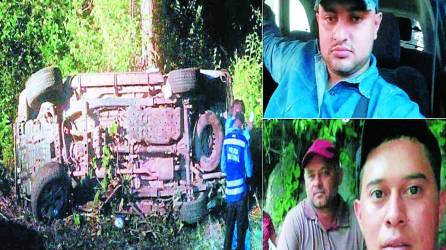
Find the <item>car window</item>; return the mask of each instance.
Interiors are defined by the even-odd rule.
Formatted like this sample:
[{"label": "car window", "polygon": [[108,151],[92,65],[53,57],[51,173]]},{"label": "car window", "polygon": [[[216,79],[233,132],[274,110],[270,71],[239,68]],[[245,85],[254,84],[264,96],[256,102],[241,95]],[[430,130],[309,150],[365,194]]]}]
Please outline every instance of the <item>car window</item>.
[{"label": "car window", "polygon": [[[275,16],[275,20],[276,24],[279,28],[287,28],[285,27],[281,27],[280,16],[282,15],[282,11],[288,11],[289,15],[288,14],[289,20],[287,19],[288,25],[283,25],[289,27],[289,31],[288,29],[287,32],[297,31],[301,31],[310,32],[310,28],[306,12],[302,4],[299,0],[293,0],[282,2],[282,6],[280,0],[265,0],[265,4],[269,5]],[[285,6],[286,3],[289,6]]]},{"label": "car window", "polygon": [[303,31],[310,32],[310,29],[307,16],[304,8],[300,1],[296,0],[291,0],[290,3],[289,13],[290,21],[290,31]]},{"label": "car window", "polygon": [[407,48],[410,49],[415,49],[420,51],[424,51],[424,46],[423,33],[421,29],[420,23],[416,20],[415,19],[411,19],[411,28],[412,26],[411,38],[409,41],[401,40],[401,47]]}]

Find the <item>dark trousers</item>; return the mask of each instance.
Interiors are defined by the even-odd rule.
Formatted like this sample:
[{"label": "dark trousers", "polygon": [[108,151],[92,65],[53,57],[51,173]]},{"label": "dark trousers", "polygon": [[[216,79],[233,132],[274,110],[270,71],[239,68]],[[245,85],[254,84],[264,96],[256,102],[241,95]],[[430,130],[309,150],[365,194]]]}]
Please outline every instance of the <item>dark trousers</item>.
[{"label": "dark trousers", "polygon": [[227,203],[226,229],[225,235],[224,250],[231,250],[232,241],[233,237],[234,226],[237,222],[237,249],[244,250],[244,244],[248,221],[247,196],[246,198],[246,194],[240,201],[233,203]]}]

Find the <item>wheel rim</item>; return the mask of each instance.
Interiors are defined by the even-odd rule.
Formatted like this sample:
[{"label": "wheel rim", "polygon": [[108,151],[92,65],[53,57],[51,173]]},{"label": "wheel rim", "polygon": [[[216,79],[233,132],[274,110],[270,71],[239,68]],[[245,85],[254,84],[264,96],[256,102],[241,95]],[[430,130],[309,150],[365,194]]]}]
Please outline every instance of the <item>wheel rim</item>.
[{"label": "wheel rim", "polygon": [[208,125],[203,129],[203,130],[201,138],[201,142],[203,153],[206,157],[210,157],[214,148],[215,140],[215,136],[213,132],[212,126]]},{"label": "wheel rim", "polygon": [[39,215],[44,221],[50,221],[60,216],[65,204],[67,195],[67,189],[62,180],[58,179],[60,180],[55,180],[48,183],[42,190],[39,197],[38,207]]}]

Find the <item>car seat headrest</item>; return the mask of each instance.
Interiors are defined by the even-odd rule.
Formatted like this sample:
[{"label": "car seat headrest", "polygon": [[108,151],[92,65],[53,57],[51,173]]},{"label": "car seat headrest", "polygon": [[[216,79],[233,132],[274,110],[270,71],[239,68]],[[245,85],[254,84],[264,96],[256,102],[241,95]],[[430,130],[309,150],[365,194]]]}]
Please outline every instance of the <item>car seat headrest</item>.
[{"label": "car seat headrest", "polygon": [[397,18],[391,13],[387,13],[383,12],[383,18],[379,29],[377,38],[374,43],[373,52],[377,59],[378,67],[394,68],[398,66],[400,61],[400,37],[399,24]]}]

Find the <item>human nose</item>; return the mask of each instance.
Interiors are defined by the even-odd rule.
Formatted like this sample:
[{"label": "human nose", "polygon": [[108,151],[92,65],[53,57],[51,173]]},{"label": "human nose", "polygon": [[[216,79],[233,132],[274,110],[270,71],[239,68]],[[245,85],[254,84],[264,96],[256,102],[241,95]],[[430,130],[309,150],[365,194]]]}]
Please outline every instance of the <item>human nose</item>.
[{"label": "human nose", "polygon": [[341,42],[346,40],[348,36],[348,27],[347,27],[342,19],[340,19],[336,24],[334,29],[333,32],[333,40],[339,41]]},{"label": "human nose", "polygon": [[396,227],[405,225],[407,220],[406,215],[405,207],[401,199],[398,195],[394,194],[392,195],[391,195],[389,199],[388,210],[386,214],[385,222],[388,227]]},{"label": "human nose", "polygon": [[319,187],[322,186],[322,178],[320,174],[317,174],[315,177],[314,182],[315,186]]}]

